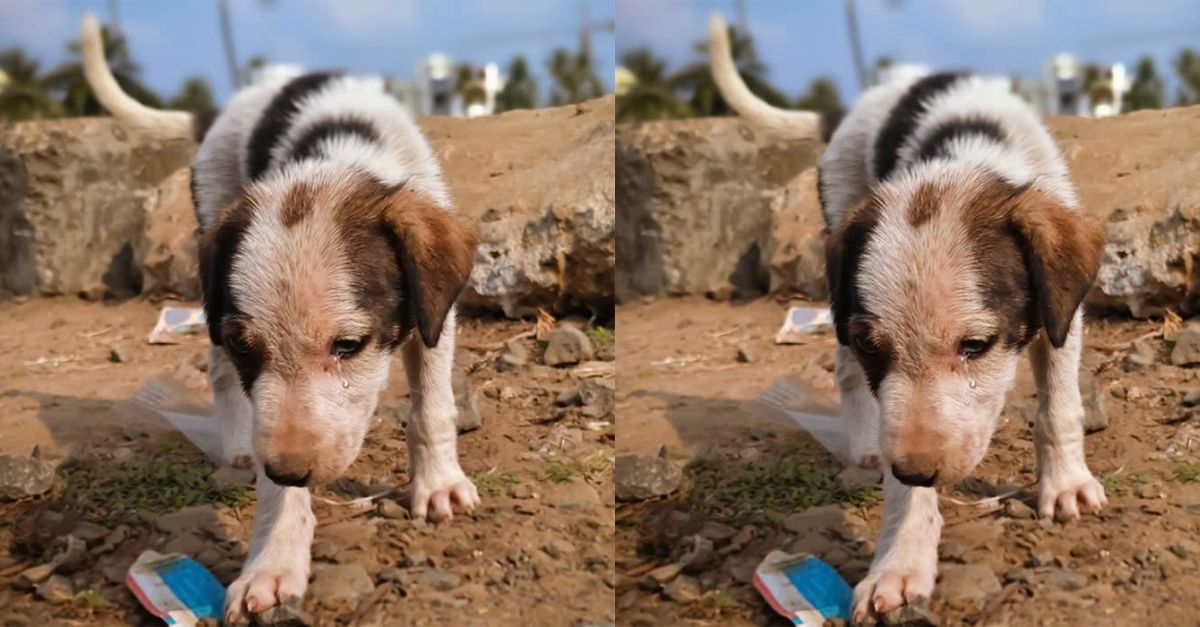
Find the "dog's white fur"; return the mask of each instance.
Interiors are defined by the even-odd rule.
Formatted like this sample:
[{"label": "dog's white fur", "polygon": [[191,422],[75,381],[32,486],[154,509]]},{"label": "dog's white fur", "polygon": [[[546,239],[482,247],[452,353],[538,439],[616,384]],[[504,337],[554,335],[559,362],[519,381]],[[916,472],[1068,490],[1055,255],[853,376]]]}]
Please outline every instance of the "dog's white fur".
[{"label": "dog's white fur", "polygon": [[[889,83],[866,91],[840,125],[820,161],[820,191],[829,228],[835,230],[870,198],[880,212],[858,261],[856,279],[863,309],[874,313],[869,334],[894,346],[893,353],[909,361],[909,368],[890,368],[873,394],[854,347],[838,344],[835,370],[854,460],[867,467],[883,462],[885,508],[877,554],[868,575],[855,587],[854,622],[870,622],[882,614],[933,592],[937,569],[937,548],[942,524],[935,487],[910,487],[896,478],[892,468],[914,449],[936,461],[935,479],[939,485],[962,479],[982,460],[1015,375],[1019,351],[997,347],[977,358],[945,359],[930,348],[950,338],[985,338],[1003,331],[1000,320],[981,304],[981,286],[988,278],[974,261],[975,244],[966,228],[972,200],[997,176],[1013,188],[1034,190],[1069,213],[1078,211],[1078,198],[1056,145],[1033,111],[999,84],[966,77],[930,97],[906,140],[899,145],[897,165],[885,178],[875,171],[876,144],[887,119],[917,79]],[[1039,514],[1066,521],[1100,509],[1106,502],[1103,490],[1087,467],[1083,448],[1082,405],[1077,381],[1082,338],[1082,308],[1075,309],[1063,346],[1053,347],[1046,333],[1039,333],[1029,350],[1040,399],[1034,430],[1039,483]],[[749,94],[728,57],[725,22],[714,14],[708,29],[712,68],[723,95],[734,109],[768,131],[815,137],[812,114],[776,110]],[[922,144],[945,122],[982,117],[995,123],[1005,135],[1001,143],[982,133],[968,133],[949,139],[941,156],[918,158]],[[915,227],[909,211],[916,195],[926,193],[932,184],[939,192],[937,213]],[[928,433],[912,436],[914,420]]]},{"label": "dog's white fur", "polygon": [[[451,200],[431,149],[404,110],[373,81],[338,76],[304,98],[289,121],[288,132],[272,149],[272,170],[252,181],[247,160],[252,131],[286,81],[251,86],[239,92],[209,130],[193,163],[194,194],[202,233],[211,230],[231,204],[246,196],[256,207],[229,272],[229,288],[243,321],[280,350],[307,351],[306,335],[333,331],[332,338],[364,336],[371,329],[349,288],[356,260],[340,236],[332,211],[314,211],[299,224],[285,225],[284,212],[289,192],[299,184],[315,191],[315,204],[339,204],[342,193],[366,175],[388,186],[399,185],[449,211]],[[298,358],[303,377],[292,370],[264,366],[247,396],[227,348],[215,344],[210,350],[208,371],[228,464],[256,466],[258,502],[249,554],[242,573],[227,591],[226,621],[240,622],[291,597],[302,596],[307,586],[315,521],[307,487],[284,487],[269,479],[265,471],[282,453],[305,459],[313,481],[328,481],[343,472],[356,457],[388,377],[391,352],[370,345],[354,358]],[[455,511],[469,511],[479,504],[478,491],[459,465],[456,444],[456,406],[451,386],[456,319],[451,307],[435,347],[428,348],[417,333],[400,347],[413,401],[407,432],[413,515],[449,519]],[[153,137],[183,138],[192,134],[192,115],[150,110],[123,94],[106,67],[96,20],[87,15],[82,28],[86,74],[101,103],[120,120]],[[368,142],[344,133],[322,140],[315,156],[288,164],[293,145],[315,121],[348,117],[369,120],[380,137]]]}]

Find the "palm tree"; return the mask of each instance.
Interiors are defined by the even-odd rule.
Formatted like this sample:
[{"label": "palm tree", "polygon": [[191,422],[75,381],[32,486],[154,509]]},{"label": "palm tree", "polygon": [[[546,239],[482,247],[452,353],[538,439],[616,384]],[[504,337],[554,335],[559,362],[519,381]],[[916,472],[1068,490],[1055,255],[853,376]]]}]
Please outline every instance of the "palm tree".
[{"label": "palm tree", "polygon": [[636,80],[627,92],[618,96],[617,113],[617,120],[636,120],[640,121],[660,119],[689,117],[691,113],[687,105],[679,98],[666,73],[666,62],[658,58],[646,47],[628,51],[622,55],[621,65],[632,73]]},{"label": "palm tree", "polygon": [[[61,65],[50,72],[44,79],[50,89],[61,94],[61,102],[66,113],[73,116],[100,115],[105,113],[93,94],[85,78],[81,61],[75,60]],[[112,35],[106,27],[101,27],[101,34],[105,55],[113,75],[124,91],[136,100],[153,108],[161,108],[161,100],[137,78],[140,68],[131,60],[124,37]],[[69,43],[69,50],[78,57],[82,48],[77,40]]]},{"label": "palm tree", "polygon": [[517,109],[530,109],[536,107],[538,94],[536,81],[529,71],[526,59],[522,56],[518,55],[511,60],[507,70],[507,76],[504,88],[496,96],[496,113]]},{"label": "palm tree", "polygon": [[559,48],[554,50],[547,64],[554,85],[550,95],[550,103],[555,106],[579,102],[601,96],[604,92],[603,83],[593,70],[590,55],[586,52],[573,53],[563,48]]},{"label": "palm tree", "polygon": [[193,77],[184,81],[181,87],[180,92],[168,101],[167,107],[174,110],[188,111],[199,114],[214,113],[217,109],[211,88],[207,80],[201,77]]},{"label": "palm tree", "polygon": [[1164,98],[1164,91],[1162,79],[1157,75],[1153,58],[1148,56],[1144,56],[1139,59],[1130,89],[1123,102],[1123,113],[1143,109],[1161,109]]},{"label": "palm tree", "polygon": [[[688,103],[695,114],[702,116],[728,115],[731,111],[723,100],[710,72],[709,63],[705,60],[688,65],[670,78],[671,86],[677,90],[692,94]],[[766,68],[758,59],[750,36],[742,34],[730,27],[729,36],[731,52],[739,73],[751,92],[773,106],[784,107],[788,105],[787,98],[765,80]],[[707,43],[701,40],[693,48],[707,59]]]},{"label": "palm tree", "polygon": [[1187,48],[1180,52],[1173,63],[1182,84],[1177,97],[1177,106],[1184,106],[1200,103],[1200,54],[1195,49]]},{"label": "palm tree", "polygon": [[795,104],[796,108],[803,110],[834,115],[843,114],[845,110],[841,101],[839,91],[835,82],[830,77],[818,77],[809,84],[808,92],[797,100]]},{"label": "palm tree", "polygon": [[22,49],[13,48],[0,53],[0,73],[7,79],[0,86],[0,118],[13,121],[42,118],[59,117],[62,113],[61,107],[51,96],[44,81],[39,75],[39,63],[27,56]]}]

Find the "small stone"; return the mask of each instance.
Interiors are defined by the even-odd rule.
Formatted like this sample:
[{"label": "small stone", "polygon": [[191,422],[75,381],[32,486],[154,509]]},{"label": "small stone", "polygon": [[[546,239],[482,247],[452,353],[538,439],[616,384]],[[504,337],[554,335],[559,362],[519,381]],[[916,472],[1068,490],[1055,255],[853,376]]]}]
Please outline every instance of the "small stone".
[{"label": "small stone", "polygon": [[1170,356],[1171,364],[1178,366],[1187,367],[1200,365],[1200,327],[1193,326],[1176,332],[1174,337],[1175,343]]},{"label": "small stone", "polygon": [[1122,369],[1126,372],[1134,372],[1145,371],[1154,365],[1157,360],[1157,353],[1153,346],[1152,347],[1146,339],[1133,343],[1129,351],[1122,360]]},{"label": "small stone", "polygon": [[509,372],[517,370],[525,366],[528,361],[528,353],[523,344],[516,340],[509,340],[505,345],[504,351],[497,357],[496,364],[496,370],[499,372]]},{"label": "small stone", "polygon": [[507,491],[508,497],[516,499],[528,499],[533,497],[533,488],[527,483],[518,483],[508,486]]},{"label": "small stone", "polygon": [[561,540],[554,540],[541,547],[545,553],[553,558],[558,559],[571,555],[575,552],[575,548],[571,543]]},{"label": "small stone", "polygon": [[682,470],[668,458],[666,446],[662,446],[657,456],[639,455],[621,455],[616,459],[614,475],[616,498],[622,501],[638,501],[668,495],[677,490],[682,479]]},{"label": "small stone", "polygon": [[611,421],[614,414],[616,401],[616,383],[614,378],[590,378],[582,381],[579,386],[580,402],[586,408],[595,410],[595,417],[599,419],[606,419]]},{"label": "small stone", "polygon": [[127,348],[123,346],[115,344],[109,347],[108,361],[112,363],[121,363],[129,361],[129,352]]},{"label": "small stone", "polygon": [[337,562],[339,558],[340,550],[336,544],[328,540],[319,540],[314,542],[311,548],[311,555],[314,560],[330,562]]},{"label": "small stone", "polygon": [[1000,591],[1002,587],[1000,582],[988,566],[981,564],[943,564],[940,569],[939,585],[935,593],[948,602],[972,602],[984,599],[988,596]]},{"label": "small stone", "polygon": [[1004,515],[1010,518],[1022,520],[1033,520],[1037,518],[1037,514],[1034,509],[1019,499],[1010,499],[1004,502]]},{"label": "small stone", "polygon": [[353,600],[374,590],[375,586],[370,576],[362,566],[357,564],[340,564],[319,567],[315,569],[312,581],[309,587],[309,594],[317,603],[326,603]]},{"label": "small stone", "polygon": [[102,526],[88,521],[82,521],[71,532],[71,534],[90,545],[95,543],[107,537],[112,532],[107,528]]},{"label": "small stone", "polygon": [[555,400],[555,405],[561,407],[578,406],[582,404],[579,387],[571,387],[561,391],[557,396]]},{"label": "small stone", "polygon": [[1171,553],[1182,559],[1191,559],[1200,556],[1200,544],[1188,539],[1184,539],[1168,547]]},{"label": "small stone", "polygon": [[677,562],[689,573],[698,574],[709,569],[716,560],[716,555],[713,542],[699,535],[691,535],[683,541],[684,551]]},{"label": "small stone", "polygon": [[407,568],[411,568],[421,566],[426,566],[428,563],[428,556],[422,551],[414,550],[406,552],[404,556],[401,560],[401,565]]},{"label": "small stone", "polygon": [[1014,567],[1005,572],[1003,580],[1007,583],[1015,583],[1032,584],[1034,580],[1034,575],[1033,571],[1027,568],[1019,567]]},{"label": "small stone", "polygon": [[452,387],[454,392],[457,410],[456,425],[459,434],[479,429],[482,423],[482,419],[478,411],[474,392],[471,388],[465,371],[460,368],[454,368],[452,376]]},{"label": "small stone", "polygon": [[255,471],[251,468],[236,468],[232,466],[223,466],[215,471],[209,476],[218,490],[225,491],[240,487],[252,485],[255,480]]},{"label": "small stone", "polygon": [[757,360],[757,352],[747,345],[742,345],[737,348],[736,359],[740,363],[751,363]]},{"label": "small stone", "polygon": [[600,506],[602,501],[595,489],[580,477],[576,476],[563,483],[552,483],[547,487],[541,501],[551,507],[568,511],[588,509]]},{"label": "small stone", "polygon": [[938,551],[938,556],[940,561],[949,561],[962,562],[967,550],[965,546],[954,540],[944,540],[939,544]]},{"label": "small stone", "polygon": [[1200,483],[1191,483],[1179,486],[1175,488],[1170,492],[1169,497],[1171,504],[1181,508],[1192,513],[1200,512]]},{"label": "small stone", "polygon": [[664,587],[663,591],[666,597],[677,603],[684,604],[692,603],[700,599],[701,595],[700,584],[695,578],[687,575],[680,575],[675,579]]},{"label": "small stone", "polygon": [[421,574],[419,580],[420,584],[441,592],[446,592],[452,590],[460,585],[460,580],[458,576],[451,572],[438,569],[429,569]]},{"label": "small stone", "polygon": [[30,456],[10,455],[0,455],[0,501],[17,499],[44,494],[53,486],[56,470],[55,465],[41,458],[39,449],[35,448]]},{"label": "small stone", "polygon": [[1085,575],[1075,572],[1066,570],[1059,568],[1055,568],[1050,571],[1047,577],[1047,582],[1066,591],[1070,592],[1082,589],[1087,585],[1088,579]]},{"label": "small stone", "polygon": [[584,332],[572,326],[562,326],[549,333],[547,337],[547,345],[543,357],[543,362],[549,366],[563,366],[572,365],[594,358],[594,350],[591,340]]},{"label": "small stone", "polygon": [[291,597],[286,599],[280,604],[272,607],[254,616],[254,623],[258,625],[269,625],[275,627],[307,627],[313,624],[313,618],[303,610],[302,601],[299,597]]},{"label": "small stone", "polygon": [[31,589],[37,584],[41,583],[50,577],[53,573],[56,565],[52,564],[43,564],[23,570],[19,573],[16,581],[15,586],[21,589]]},{"label": "small stone", "polygon": [[649,571],[646,575],[648,579],[660,585],[665,584],[675,579],[682,572],[683,568],[681,564],[668,564]]},{"label": "small stone", "polygon": [[194,531],[185,531],[173,537],[158,550],[163,554],[176,553],[190,556],[194,556],[210,548],[208,541],[199,535]]},{"label": "small stone", "polygon": [[377,579],[381,582],[388,582],[404,584],[408,582],[411,574],[399,568],[389,566],[381,569],[377,575]]},{"label": "small stone", "polygon": [[782,524],[784,529],[791,533],[802,534],[815,529],[829,529],[833,530],[844,529],[848,524],[846,513],[838,504],[810,508],[802,512],[790,514],[783,519]]},{"label": "small stone", "polygon": [[714,521],[707,521],[699,531],[699,535],[711,541],[715,544],[721,544],[737,535],[738,530],[726,524]]},{"label": "small stone", "polygon": [[849,492],[855,491],[860,489],[877,485],[882,481],[882,475],[880,470],[871,468],[865,468],[858,466],[851,466],[842,470],[837,476],[838,483],[842,490]]},{"label": "small stone", "polygon": [[35,587],[36,591],[38,597],[49,602],[58,604],[67,603],[73,601],[75,593],[71,581],[66,577],[59,575],[53,575]]},{"label": "small stone", "polygon": [[1081,367],[1079,375],[1079,386],[1085,413],[1083,422],[1086,433],[1091,433],[1105,429],[1109,424],[1109,418],[1106,407],[1104,394],[1098,391],[1091,368]]},{"label": "small stone", "polygon": [[939,619],[928,607],[928,599],[920,598],[889,612],[885,613],[881,618],[884,625],[900,625],[908,627],[938,627]]},{"label": "small stone", "polygon": [[219,523],[215,507],[209,503],[204,505],[190,506],[161,516],[157,519],[156,526],[160,531],[170,534],[174,534],[188,530],[199,529]]},{"label": "small stone", "polygon": [[1139,498],[1148,499],[1156,499],[1160,498],[1160,487],[1154,484],[1146,483],[1136,486],[1135,493]]},{"label": "small stone", "polygon": [[381,499],[377,507],[377,513],[383,518],[399,520],[405,520],[409,518],[409,514],[408,510],[396,501],[389,499]]},{"label": "small stone", "polygon": [[1195,407],[1200,406],[1200,388],[1197,388],[1186,393],[1182,400],[1182,405],[1185,407]]},{"label": "small stone", "polygon": [[1030,558],[1026,562],[1027,567],[1037,568],[1055,565],[1057,560],[1053,553],[1049,551],[1039,551],[1032,554]]}]

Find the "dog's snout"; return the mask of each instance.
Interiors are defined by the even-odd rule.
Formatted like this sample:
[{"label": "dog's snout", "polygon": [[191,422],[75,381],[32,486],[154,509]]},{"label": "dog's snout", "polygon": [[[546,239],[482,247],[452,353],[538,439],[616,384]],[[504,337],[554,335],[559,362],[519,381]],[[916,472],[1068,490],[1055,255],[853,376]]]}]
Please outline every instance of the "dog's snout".
[{"label": "dog's snout", "polygon": [[930,487],[935,484],[939,473],[938,465],[933,459],[923,456],[911,456],[894,461],[891,466],[892,474],[903,484],[914,487]]},{"label": "dog's snout", "polygon": [[276,484],[293,487],[303,487],[307,484],[311,476],[311,467],[305,459],[297,455],[282,455],[264,463],[264,471],[267,477]]}]

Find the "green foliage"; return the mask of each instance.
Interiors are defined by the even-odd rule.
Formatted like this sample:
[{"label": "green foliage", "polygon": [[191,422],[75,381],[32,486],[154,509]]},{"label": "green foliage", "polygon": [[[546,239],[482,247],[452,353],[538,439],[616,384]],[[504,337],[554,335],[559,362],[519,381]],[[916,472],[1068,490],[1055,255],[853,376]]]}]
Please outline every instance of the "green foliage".
[{"label": "green foliage", "polygon": [[508,65],[506,82],[504,87],[496,96],[496,113],[518,109],[530,109],[537,106],[538,94],[536,81],[529,71],[527,60],[522,56],[518,55],[513,58]]},{"label": "green foliage", "polygon": [[1174,68],[1182,84],[1178,94],[1176,102],[1177,106],[1186,106],[1200,103],[1200,53],[1192,48],[1186,48],[1179,53],[1174,61]]},{"label": "green foliage", "polygon": [[1149,56],[1144,56],[1139,59],[1130,88],[1123,101],[1123,112],[1145,109],[1155,109],[1163,107],[1164,93],[1163,81],[1157,74],[1153,58]]},{"label": "green foliage", "polygon": [[555,49],[546,65],[554,82],[550,95],[550,104],[556,106],[580,102],[601,96],[604,92],[603,84],[594,71],[590,55],[583,51],[576,53],[562,48]]},{"label": "green foliage", "polygon": [[185,80],[179,92],[167,102],[167,107],[174,110],[187,111],[198,114],[215,112],[217,108],[210,85],[207,80],[201,77],[195,77]]}]

